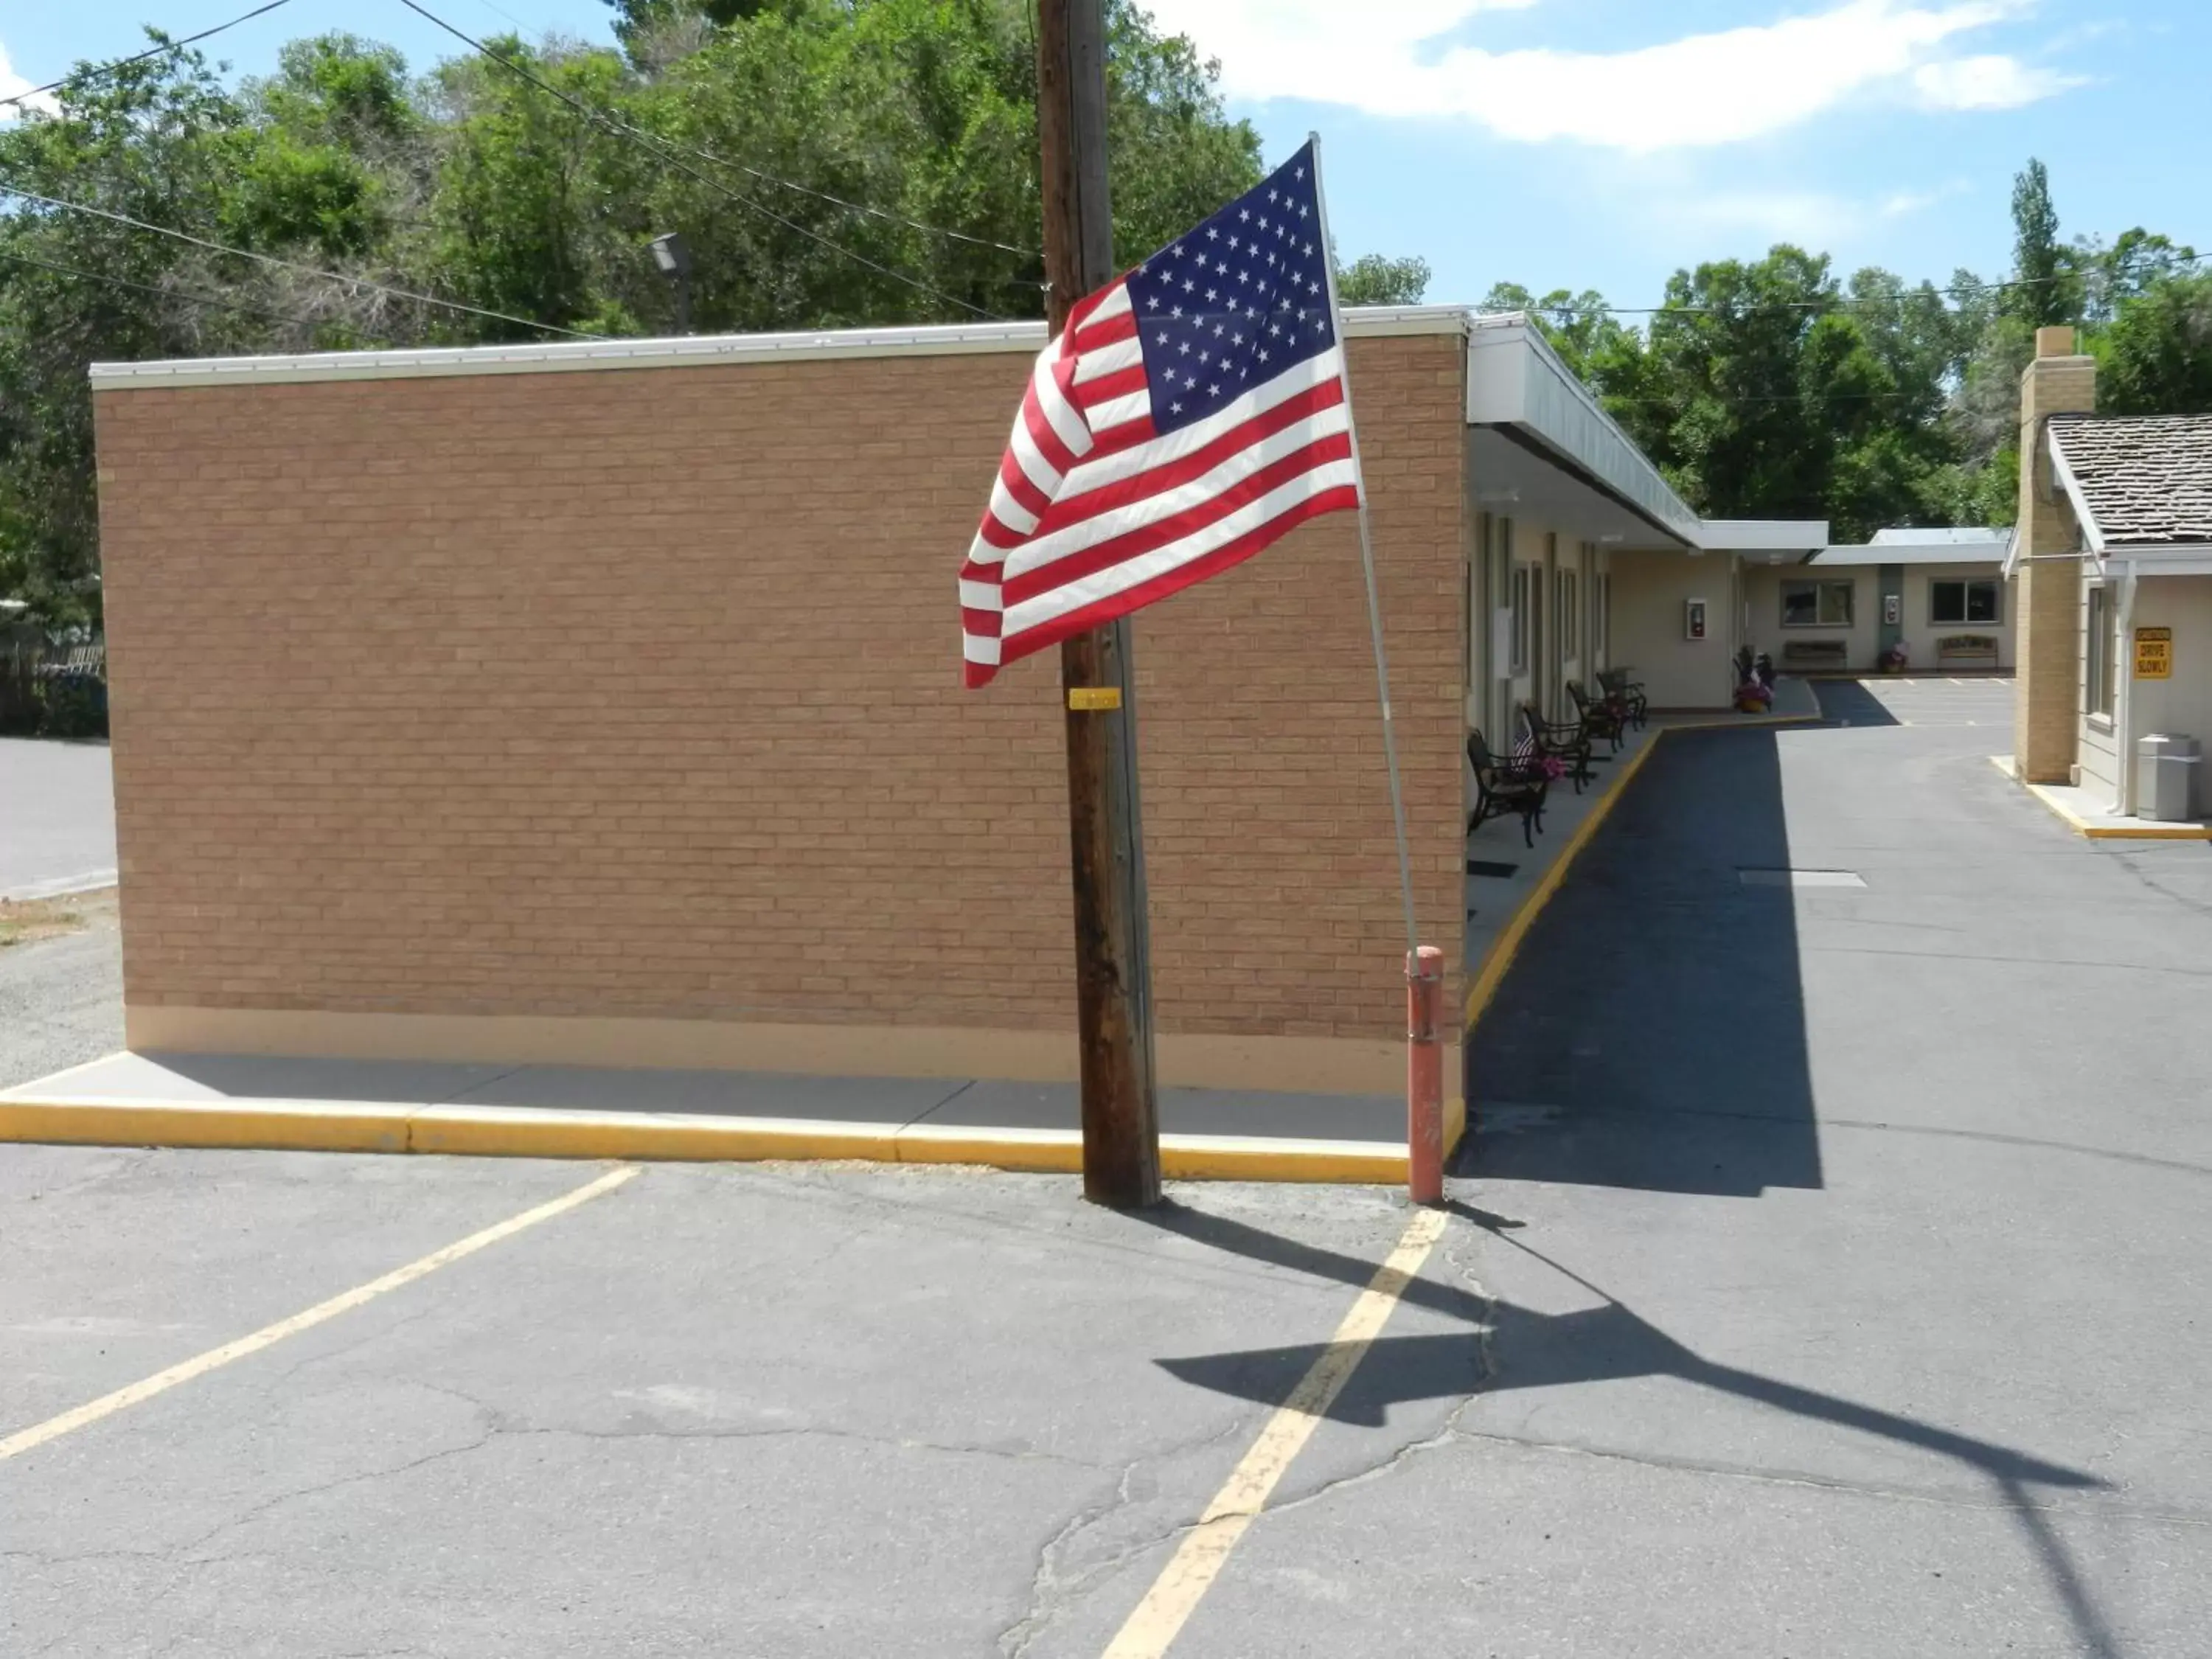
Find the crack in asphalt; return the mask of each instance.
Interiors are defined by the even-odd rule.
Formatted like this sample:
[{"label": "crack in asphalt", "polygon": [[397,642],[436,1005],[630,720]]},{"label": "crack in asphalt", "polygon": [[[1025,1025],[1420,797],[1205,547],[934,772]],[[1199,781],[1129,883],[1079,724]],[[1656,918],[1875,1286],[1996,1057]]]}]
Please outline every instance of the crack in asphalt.
[{"label": "crack in asphalt", "polygon": [[157,1155],[158,1149],[149,1147],[100,1149],[112,1152],[117,1161],[100,1171],[61,1186],[41,1188],[21,1195],[25,1202],[44,1201],[79,1195],[136,1171]]},{"label": "crack in asphalt", "polygon": [[1250,1429],[1253,1413],[1243,1411],[1210,1433],[1146,1453],[1123,1466],[1110,1498],[1078,1509],[1041,1547],[1033,1572],[1029,1603],[1022,1616],[1001,1631],[995,1640],[1004,1659],[1019,1659],[1095,1585],[1110,1577],[1132,1559],[1192,1529],[1196,1522],[1187,1522],[1139,1538],[1101,1559],[1069,1574],[1061,1566],[1078,1540],[1130,1506],[1133,1480],[1139,1468],[1200,1452]]},{"label": "crack in asphalt", "polygon": [[[1212,1436],[1137,1460],[1125,1468],[1113,1498],[1082,1509],[1060,1527],[1041,1548],[1032,1582],[1030,1602],[1023,1617],[1000,1632],[997,1642],[1004,1659],[1018,1659],[1083,1596],[1130,1561],[1194,1531],[1201,1522],[1195,1518],[1141,1537],[1078,1572],[1063,1575],[1059,1565],[1075,1540],[1127,1506],[1130,1479],[1142,1464],[1187,1454],[1252,1426],[1251,1415],[1246,1413]],[[1358,1471],[1328,1481],[1292,1499],[1266,1504],[1261,1514],[1273,1514],[1301,1507],[1344,1488],[1386,1476],[1417,1454],[1451,1441],[1460,1419],[1480,1395],[1481,1382],[1495,1374],[1489,1313],[1496,1298],[1484,1287],[1463,1251],[1446,1245],[1443,1258],[1482,1305],[1477,1325],[1478,1385],[1455,1404],[1437,1433],[1397,1447]],[[1471,1247],[1476,1235],[1462,1231],[1462,1243]],[[1262,1413],[1262,1422],[1279,1408],[1270,1406]]]}]

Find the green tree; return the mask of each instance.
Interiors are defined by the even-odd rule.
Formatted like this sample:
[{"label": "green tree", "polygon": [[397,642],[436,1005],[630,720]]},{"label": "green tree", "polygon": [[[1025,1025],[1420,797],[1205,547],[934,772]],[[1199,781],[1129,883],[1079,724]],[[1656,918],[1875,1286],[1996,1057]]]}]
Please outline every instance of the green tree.
[{"label": "green tree", "polygon": [[[473,53],[439,64],[418,81],[390,48],[340,33],[290,43],[272,75],[230,89],[189,49],[73,82],[59,93],[60,113],[0,129],[0,180],[338,275],[281,270],[64,210],[33,207],[0,214],[0,593],[30,598],[53,621],[97,614],[97,544],[88,362],[535,337],[538,328],[423,304],[354,281],[434,294],[517,318],[606,334],[671,327],[672,299],[646,252],[653,235],[681,231],[694,249],[697,327],[768,329],[1040,314],[1042,308],[1033,37],[1024,0],[638,0],[616,7],[623,51],[506,39],[487,44],[559,96]],[[1258,180],[1260,140],[1220,106],[1215,67],[1126,0],[1109,0],[1108,74],[1116,252],[1132,263]]]},{"label": "green tree", "polygon": [[[28,599],[40,620],[63,624],[97,615],[97,521],[91,400],[84,370],[93,359],[191,356],[251,347],[267,337],[269,325],[241,309],[252,276],[179,243],[149,238],[111,222],[24,202],[0,216],[0,594]],[[73,82],[58,91],[59,118],[35,117],[0,132],[0,184],[215,234],[222,222],[224,191],[248,145],[246,112],[194,52],[132,65],[98,82]]]},{"label": "green tree", "polygon": [[2099,404],[2100,412],[2117,414],[2212,413],[2212,275],[2174,276],[2156,282],[2123,304],[2114,322],[2094,347],[2100,360]]},{"label": "green tree", "polygon": [[2051,195],[2047,169],[2039,160],[2032,158],[2014,181],[2011,205],[2015,234],[2013,287],[2008,294],[2006,311],[2033,327],[2076,321],[2081,317],[2082,283],[2072,252],[2058,240],[2059,219]]},{"label": "green tree", "polygon": [[1421,303],[1432,274],[1426,261],[1416,256],[1397,259],[1370,252],[1337,271],[1337,295],[1341,305],[1410,306]]}]

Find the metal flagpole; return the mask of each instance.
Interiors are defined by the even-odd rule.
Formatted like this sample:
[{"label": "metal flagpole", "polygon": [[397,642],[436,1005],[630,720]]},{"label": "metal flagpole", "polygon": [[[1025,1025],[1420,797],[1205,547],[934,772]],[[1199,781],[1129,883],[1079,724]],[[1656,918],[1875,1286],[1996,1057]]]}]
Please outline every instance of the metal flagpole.
[{"label": "metal flagpole", "polygon": [[1365,589],[1393,814],[1409,960],[1419,949],[1407,839],[1370,527],[1369,505],[1350,386],[1348,343],[1338,297],[1334,245],[1329,234],[1325,190],[1322,184],[1320,136],[1316,132],[1309,134],[1314,159],[1316,192],[1322,234],[1333,327],[1345,364],[1342,380],[1358,504],[1358,512]]}]

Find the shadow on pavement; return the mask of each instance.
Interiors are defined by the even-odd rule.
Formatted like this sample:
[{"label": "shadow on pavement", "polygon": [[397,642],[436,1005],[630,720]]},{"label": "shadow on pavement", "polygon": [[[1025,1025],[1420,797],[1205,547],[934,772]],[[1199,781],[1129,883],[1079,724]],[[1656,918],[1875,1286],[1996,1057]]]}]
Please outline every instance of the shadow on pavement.
[{"label": "shadow on pavement", "polygon": [[1770,1187],[1817,1188],[1821,1184],[1791,887],[1782,875],[1771,885],[1747,885],[1742,872],[1787,872],[1790,860],[1775,735],[1770,732],[1689,732],[1669,735],[1592,841],[1536,923],[1465,1048],[1465,1091],[1474,1129],[1458,1153],[1457,1172],[1484,1176],[1752,1197]]},{"label": "shadow on pavement", "polygon": [[1900,723],[1887,707],[1864,684],[1856,680],[1828,680],[1812,683],[1823,714],[1823,726],[1895,726]]},{"label": "shadow on pavement", "polygon": [[[1372,1427],[1384,1425],[1389,1407],[1401,1402],[1638,1376],[1674,1376],[1742,1401],[1945,1455],[1990,1478],[2067,1608],[2083,1651],[2104,1656],[2118,1653],[2114,1638],[2068,1552],[2028,1489],[2109,1490],[2111,1483],[2094,1474],[1905,1416],[1705,1358],[1571,1269],[1509,1235],[1518,1224],[1454,1200],[1447,1207],[1587,1291],[1601,1304],[1560,1316],[1543,1313],[1420,1278],[1406,1285],[1401,1301],[1462,1322],[1464,1331],[1377,1339],[1326,1414],[1333,1420]],[[1231,1253],[1364,1289],[1375,1275],[1376,1264],[1233,1220],[1170,1206],[1141,1215],[1153,1224]],[[1270,1406],[1279,1405],[1329,1345],[1302,1344],[1268,1349],[1159,1359],[1161,1367],[1185,1382]]]}]

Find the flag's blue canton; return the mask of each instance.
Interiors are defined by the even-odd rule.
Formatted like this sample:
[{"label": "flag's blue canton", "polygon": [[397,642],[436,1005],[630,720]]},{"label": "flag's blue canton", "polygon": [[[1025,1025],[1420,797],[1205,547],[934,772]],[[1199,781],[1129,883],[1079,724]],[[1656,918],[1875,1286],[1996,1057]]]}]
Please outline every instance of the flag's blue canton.
[{"label": "flag's blue canton", "polygon": [[1127,285],[1139,326],[1155,430],[1163,434],[1201,420],[1257,386],[1334,345],[1325,245],[1310,143],[1261,184],[1147,260],[1128,276]]}]

